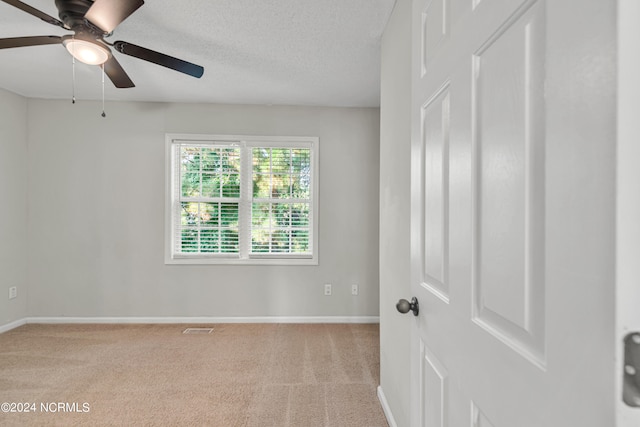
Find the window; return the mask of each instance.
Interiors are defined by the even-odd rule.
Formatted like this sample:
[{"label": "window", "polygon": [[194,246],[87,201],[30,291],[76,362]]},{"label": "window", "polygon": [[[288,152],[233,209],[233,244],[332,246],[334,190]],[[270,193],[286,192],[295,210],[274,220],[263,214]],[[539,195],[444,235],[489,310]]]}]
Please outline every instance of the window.
[{"label": "window", "polygon": [[186,135],[171,135],[166,136],[167,152],[167,174],[166,263],[203,264],[317,264],[318,138]]}]

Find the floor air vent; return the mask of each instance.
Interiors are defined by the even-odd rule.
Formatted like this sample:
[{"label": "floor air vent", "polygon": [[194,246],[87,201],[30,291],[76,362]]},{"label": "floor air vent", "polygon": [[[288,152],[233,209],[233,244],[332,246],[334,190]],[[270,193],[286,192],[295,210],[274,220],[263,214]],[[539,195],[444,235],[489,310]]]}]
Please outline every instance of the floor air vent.
[{"label": "floor air vent", "polygon": [[213,328],[186,328],[183,332],[183,334],[210,334],[213,330]]}]

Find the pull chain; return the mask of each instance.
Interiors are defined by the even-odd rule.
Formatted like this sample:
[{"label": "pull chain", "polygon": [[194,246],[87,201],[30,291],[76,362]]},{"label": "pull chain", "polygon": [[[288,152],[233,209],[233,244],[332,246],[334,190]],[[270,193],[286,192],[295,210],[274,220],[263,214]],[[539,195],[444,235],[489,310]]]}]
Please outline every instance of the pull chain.
[{"label": "pull chain", "polygon": [[75,104],[76,100],[75,95],[75,58],[72,54],[72,104]]},{"label": "pull chain", "polygon": [[103,110],[101,115],[103,118],[106,117],[105,108],[105,79],[104,62],[101,66],[102,72],[102,108]]}]

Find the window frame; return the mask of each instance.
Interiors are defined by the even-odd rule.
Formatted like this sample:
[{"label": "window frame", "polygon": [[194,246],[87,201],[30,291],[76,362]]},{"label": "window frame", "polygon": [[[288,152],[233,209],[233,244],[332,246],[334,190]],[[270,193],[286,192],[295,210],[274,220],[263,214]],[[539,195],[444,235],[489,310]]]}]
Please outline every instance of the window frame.
[{"label": "window frame", "polygon": [[[319,137],[266,136],[190,134],[166,133],[165,138],[165,264],[185,264],[189,265],[200,264],[227,265],[318,265],[319,207]],[[176,241],[175,226],[175,215],[180,215],[176,181],[180,183],[179,166],[175,157],[176,145],[190,143],[197,145],[237,145],[240,149],[240,179],[241,183],[239,209],[239,251],[238,255],[229,253],[213,254],[176,254],[174,250]],[[253,193],[252,189],[253,181],[252,151],[253,147],[270,148],[309,148],[311,157],[311,178],[309,218],[310,222],[310,254],[272,253],[251,253],[251,230]]]}]

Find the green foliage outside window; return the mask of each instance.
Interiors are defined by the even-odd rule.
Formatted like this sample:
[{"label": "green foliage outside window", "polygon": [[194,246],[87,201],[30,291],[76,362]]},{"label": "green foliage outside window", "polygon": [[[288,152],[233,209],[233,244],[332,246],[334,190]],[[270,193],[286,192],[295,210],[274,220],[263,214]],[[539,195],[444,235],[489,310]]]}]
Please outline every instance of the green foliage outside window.
[{"label": "green foliage outside window", "polygon": [[181,253],[238,253],[238,232],[239,206],[237,200],[240,196],[240,152],[239,148],[195,146],[183,146],[180,148],[181,180]]},{"label": "green foliage outside window", "polygon": [[[237,147],[224,147],[196,145],[179,147],[180,163],[181,253],[239,253],[239,234],[241,183],[241,149]],[[310,247],[311,150],[304,148],[254,148],[250,151],[252,156],[251,253],[309,253]]]},{"label": "green foliage outside window", "polygon": [[253,174],[252,235],[252,253],[305,253],[309,251],[310,167],[310,149],[271,148],[253,148]]}]

